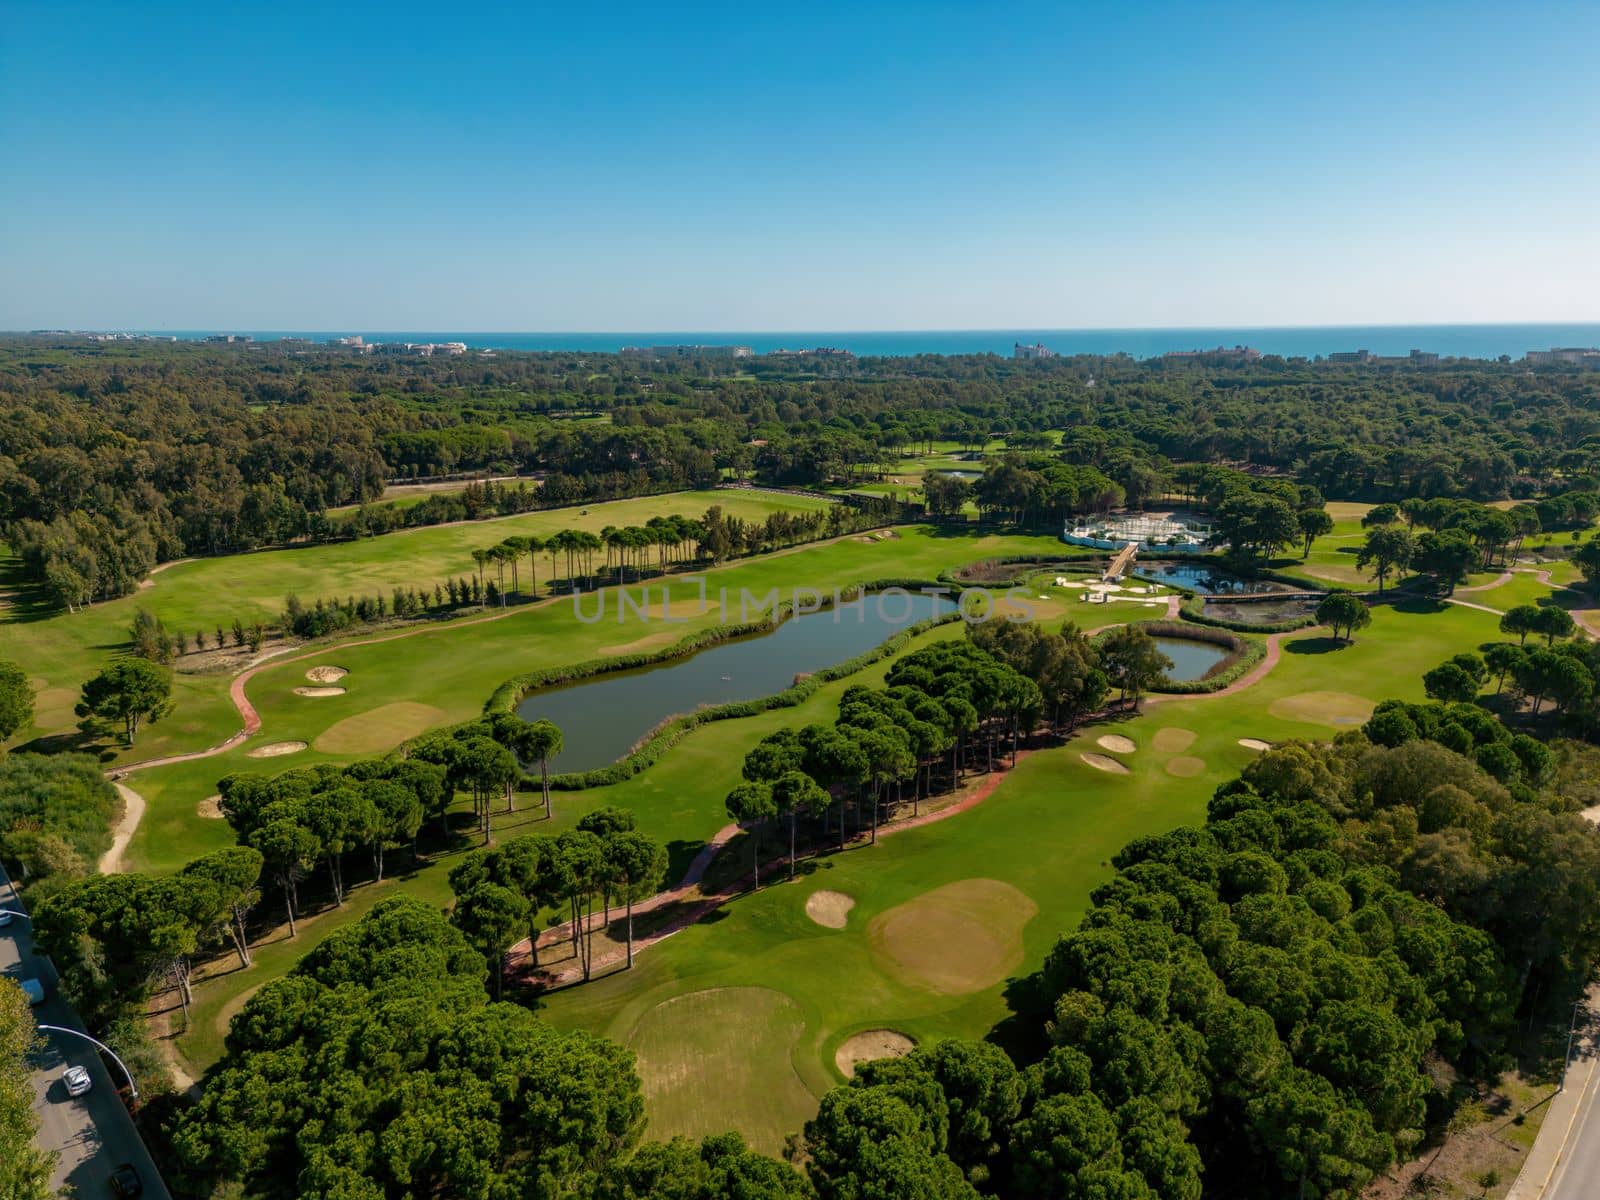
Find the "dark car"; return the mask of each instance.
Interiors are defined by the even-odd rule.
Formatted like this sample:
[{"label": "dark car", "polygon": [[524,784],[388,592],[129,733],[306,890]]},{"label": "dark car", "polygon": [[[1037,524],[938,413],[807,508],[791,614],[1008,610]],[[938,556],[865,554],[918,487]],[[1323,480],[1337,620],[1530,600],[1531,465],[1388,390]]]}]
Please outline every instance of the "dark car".
[{"label": "dark car", "polygon": [[122,1163],[114,1168],[111,1174],[110,1183],[112,1194],[119,1197],[141,1197],[144,1190],[139,1174],[131,1163]]}]

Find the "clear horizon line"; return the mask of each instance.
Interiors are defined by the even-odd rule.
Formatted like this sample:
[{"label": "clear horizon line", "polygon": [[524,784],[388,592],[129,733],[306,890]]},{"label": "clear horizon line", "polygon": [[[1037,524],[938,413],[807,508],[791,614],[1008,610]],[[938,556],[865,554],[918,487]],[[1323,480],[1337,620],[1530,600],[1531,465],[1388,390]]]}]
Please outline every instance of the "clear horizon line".
[{"label": "clear horizon line", "polygon": [[89,326],[38,326],[0,331],[8,335],[26,335],[41,331],[62,332],[152,333],[182,328],[188,331],[238,331],[294,332],[330,335],[365,329],[387,332],[465,332],[498,335],[515,334],[544,336],[694,333],[788,335],[797,334],[938,334],[1119,333],[1242,330],[1276,331],[1356,329],[1505,328],[1552,326],[1600,326],[1600,319],[1565,319],[1482,321],[1397,321],[1265,324],[1233,323],[1202,325],[1017,326],[955,327],[728,329],[693,328],[621,329],[474,329],[464,326],[441,325],[433,329],[422,327],[385,329],[380,325],[347,325],[316,329],[261,325],[190,325],[173,322],[163,326]]}]

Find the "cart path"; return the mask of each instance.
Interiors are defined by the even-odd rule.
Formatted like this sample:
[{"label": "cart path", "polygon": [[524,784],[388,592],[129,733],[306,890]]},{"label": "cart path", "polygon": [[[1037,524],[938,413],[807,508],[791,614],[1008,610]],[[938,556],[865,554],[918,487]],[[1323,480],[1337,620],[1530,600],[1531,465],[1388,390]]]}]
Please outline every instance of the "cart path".
[{"label": "cart path", "polygon": [[114,828],[112,846],[99,858],[98,869],[101,874],[121,873],[126,869],[125,854],[145,811],[145,800],[139,793],[119,782],[114,782],[114,787],[124,803],[124,812]]}]

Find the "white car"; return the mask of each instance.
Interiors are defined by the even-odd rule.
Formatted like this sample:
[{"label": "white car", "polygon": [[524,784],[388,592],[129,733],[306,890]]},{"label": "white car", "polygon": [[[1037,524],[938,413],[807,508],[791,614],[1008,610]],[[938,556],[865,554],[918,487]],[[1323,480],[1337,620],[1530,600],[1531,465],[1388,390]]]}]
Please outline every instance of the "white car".
[{"label": "white car", "polygon": [[63,1074],[62,1079],[70,1097],[82,1096],[92,1088],[92,1080],[88,1071],[82,1066],[74,1065],[68,1067]]}]

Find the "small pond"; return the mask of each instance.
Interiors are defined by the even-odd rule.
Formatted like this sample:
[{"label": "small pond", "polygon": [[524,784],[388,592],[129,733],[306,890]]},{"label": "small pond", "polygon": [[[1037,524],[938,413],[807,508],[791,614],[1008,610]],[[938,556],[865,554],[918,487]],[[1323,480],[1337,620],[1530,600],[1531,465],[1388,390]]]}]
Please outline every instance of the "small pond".
[{"label": "small pond", "polygon": [[1206,563],[1180,562],[1152,562],[1147,564],[1136,563],[1133,574],[1139,578],[1207,595],[1231,595],[1285,592],[1301,590],[1291,585],[1271,580],[1249,579]]},{"label": "small pond", "polygon": [[626,755],[634,744],[668,717],[701,707],[764,697],[788,689],[799,674],[825,669],[872,649],[906,626],[956,609],[952,599],[919,594],[892,593],[865,597],[824,611],[790,618],[773,630],[713,646],[689,657],[650,667],[618,672],[529,694],[516,708],[524,720],[550,719],[562,728],[564,749],[551,764],[553,772],[581,772],[605,766]]},{"label": "small pond", "polygon": [[1319,602],[1313,598],[1241,602],[1206,599],[1201,610],[1207,616],[1244,624],[1265,625],[1295,621],[1311,616]]},{"label": "small pond", "polygon": [[937,468],[931,469],[926,473],[939,475],[968,482],[974,482],[983,478],[983,473],[979,471]]},{"label": "small pond", "polygon": [[1154,640],[1159,649],[1171,659],[1174,665],[1165,675],[1172,682],[1183,682],[1200,680],[1214,667],[1229,657],[1232,652],[1227,646],[1184,638],[1157,636]]}]

